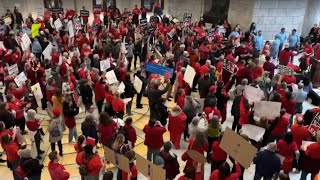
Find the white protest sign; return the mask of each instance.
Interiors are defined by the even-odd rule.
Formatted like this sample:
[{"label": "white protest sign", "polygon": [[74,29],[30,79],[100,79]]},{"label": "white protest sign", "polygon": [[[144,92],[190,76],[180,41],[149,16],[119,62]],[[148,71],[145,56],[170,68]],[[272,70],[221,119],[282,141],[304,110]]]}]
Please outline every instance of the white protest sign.
[{"label": "white protest sign", "polygon": [[3,41],[0,41],[0,48],[5,50],[6,48],[4,46]]},{"label": "white protest sign", "polygon": [[52,57],[51,56],[52,51],[53,47],[52,43],[49,42],[49,43],[45,49],[42,53],[43,54],[45,59],[51,60]]},{"label": "white protest sign", "polygon": [[309,145],[313,144],[316,142],[308,141],[302,141],[302,144],[300,148],[301,150],[306,151]]},{"label": "white protest sign", "polygon": [[109,84],[113,84],[117,82],[118,82],[117,78],[115,74],[114,70],[110,70],[112,71],[108,71],[106,74],[106,78]]},{"label": "white protest sign", "polygon": [[29,37],[26,33],[24,33],[21,38],[21,42],[22,42],[21,46],[23,50],[23,51],[27,50],[31,43],[32,43]]},{"label": "white protest sign", "polygon": [[37,100],[41,100],[43,98],[43,94],[41,90],[40,84],[38,83],[32,86],[31,87],[32,93],[33,91],[34,96]]},{"label": "white protest sign", "polygon": [[122,81],[118,87],[118,90],[116,90],[120,93],[118,94],[122,94],[125,90],[125,86],[123,82]]},{"label": "white protest sign", "polygon": [[72,37],[74,37],[74,29],[72,21],[69,21],[68,24],[68,29],[70,39]]},{"label": "white protest sign", "polygon": [[262,101],[256,101],[254,105],[254,115],[261,118],[262,117],[264,116],[268,118],[273,120],[277,117],[279,117],[281,108],[281,104],[280,102]]},{"label": "white protest sign", "polygon": [[20,87],[21,87],[22,83],[24,83],[27,79],[27,78],[24,73],[25,72],[21,72],[18,76],[16,76],[14,80],[16,84]]},{"label": "white protest sign", "polygon": [[135,76],[134,79],[134,84],[133,85],[135,89],[137,92],[138,93],[140,93],[142,89],[143,83],[140,79],[139,77]]},{"label": "white protest sign", "polygon": [[54,23],[54,25],[57,31],[61,28],[63,27],[63,25],[59,17]]},{"label": "white protest sign", "polygon": [[100,71],[105,71],[110,68],[110,61],[108,60],[103,60],[101,61],[100,62]]},{"label": "white protest sign", "polygon": [[244,92],[244,96],[248,99],[249,103],[250,103],[254,102],[259,101],[264,98],[264,93],[261,89],[257,88],[247,85],[246,84]]},{"label": "white protest sign", "polygon": [[260,142],[258,141],[262,140],[263,136],[265,132],[265,129],[254,125],[248,124],[244,124],[241,129],[241,134],[245,134],[246,135],[251,139],[257,141],[255,142]]},{"label": "white protest sign", "polygon": [[186,69],[184,75],[184,79],[182,79],[190,85],[190,87],[191,87],[196,73],[193,67],[192,67],[188,65]]},{"label": "white protest sign", "polygon": [[8,71],[9,75],[17,74],[19,72],[17,64],[15,64],[13,65],[8,67]]},{"label": "white protest sign", "polygon": [[52,77],[51,71],[52,73],[51,68],[50,68],[45,70],[45,74],[47,79],[51,77]]}]

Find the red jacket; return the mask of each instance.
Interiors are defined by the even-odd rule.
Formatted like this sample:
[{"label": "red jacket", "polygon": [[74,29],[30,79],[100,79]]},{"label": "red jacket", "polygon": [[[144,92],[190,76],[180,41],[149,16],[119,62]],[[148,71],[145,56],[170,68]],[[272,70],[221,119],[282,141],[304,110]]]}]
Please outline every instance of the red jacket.
[{"label": "red jacket", "polygon": [[200,59],[205,60],[207,60],[209,51],[208,47],[204,45],[200,45],[199,50],[200,55]]},{"label": "red jacket", "polygon": [[112,107],[113,111],[118,112],[123,112],[125,109],[125,103],[123,102],[124,101],[118,98],[114,98],[112,101]]},{"label": "red jacket", "polygon": [[[224,180],[237,180],[241,175],[242,174],[241,169],[239,164],[238,163],[234,166],[236,167],[236,171],[235,173],[231,173],[228,177],[224,178]],[[213,171],[209,179],[210,180],[220,180],[219,174],[219,170],[217,169]]]},{"label": "red jacket", "polygon": [[103,166],[103,164],[99,156],[97,155],[93,155],[95,156],[90,159],[87,159],[87,157],[85,157],[84,152],[81,152],[77,154],[76,161],[77,164],[80,165],[86,164],[89,171],[89,175],[98,175],[100,171],[100,170]]},{"label": "red jacket", "polygon": [[15,117],[16,121],[18,119],[20,119],[24,117],[24,112],[23,108],[27,105],[27,103],[20,101],[22,100],[17,99],[16,98],[14,102],[7,102],[9,111],[11,111],[12,113],[13,109],[16,113],[16,119]]},{"label": "red jacket", "polygon": [[58,163],[49,162],[48,166],[48,170],[50,174],[52,180],[68,180],[70,176],[70,173],[66,171],[63,165]]},{"label": "red jacket", "polygon": [[186,121],[187,117],[184,112],[179,113],[181,114],[172,113],[172,111],[169,115],[169,119],[168,130],[170,133],[174,133],[179,134],[183,133],[186,128]]},{"label": "red jacket", "polygon": [[199,75],[200,77],[201,67],[199,62],[195,62],[193,66],[194,69],[196,73],[196,75]]},{"label": "red jacket", "polygon": [[281,116],[278,122],[275,127],[272,131],[271,134],[274,136],[284,136],[284,135],[286,132],[289,122],[289,121],[286,117],[282,116]]},{"label": "red jacket", "polygon": [[163,135],[166,131],[166,128],[164,127],[156,126],[152,127],[147,124],[143,129],[143,131],[145,134],[145,139],[144,144],[148,147],[152,149],[159,149],[163,146],[164,142],[163,139]]},{"label": "red jacket", "polygon": [[98,101],[103,100],[105,97],[105,85],[100,82],[100,80],[96,82],[95,87],[95,99]]},{"label": "red jacket", "polygon": [[131,142],[134,148],[134,145],[137,139],[137,135],[135,129],[130,125],[125,124],[124,129],[125,133],[126,131],[126,136],[127,140]]},{"label": "red jacket", "polygon": [[297,144],[298,148],[299,147],[302,145],[302,141],[305,140],[310,140],[311,138],[311,134],[309,130],[304,126],[303,125],[299,125],[295,124],[297,125],[292,125],[291,127],[291,131],[293,135],[293,139]]},{"label": "red jacket", "polygon": [[295,113],[295,108],[296,102],[292,99],[288,100],[287,98],[283,97],[282,100],[281,108],[287,109],[286,110],[286,112],[292,115]]},{"label": "red jacket", "polygon": [[31,131],[37,131],[37,130],[40,126],[40,120],[36,119],[34,120],[28,120],[26,123],[27,128]]},{"label": "red jacket", "polygon": [[264,69],[263,71],[263,67],[259,66],[253,69],[251,69],[251,73],[252,77],[254,80],[262,76]]},{"label": "red jacket", "polygon": [[282,81],[288,83],[286,84],[290,84],[294,83],[295,85],[296,81],[296,77],[293,75],[291,76],[285,75],[282,76]]},{"label": "red jacket", "polygon": [[112,104],[112,102],[114,98],[112,94],[108,92],[105,92],[105,98],[107,103]]},{"label": "red jacket", "polygon": [[178,95],[177,99],[176,100],[177,105],[178,105],[182,110],[185,104],[185,95]]},{"label": "red jacket", "polygon": [[113,121],[111,123],[107,125],[101,124],[99,125],[98,130],[100,134],[100,140],[104,145],[111,141],[114,137],[116,133],[117,128],[117,124]]},{"label": "red jacket", "polygon": [[215,141],[212,145],[212,152],[211,157],[213,161],[225,161],[227,158],[227,153],[219,147],[220,142],[219,141]]},{"label": "red jacket", "polygon": [[26,87],[25,84],[22,88],[10,89],[9,89],[7,93],[9,94],[13,94],[14,95],[16,99],[21,99],[23,98],[26,91]]}]

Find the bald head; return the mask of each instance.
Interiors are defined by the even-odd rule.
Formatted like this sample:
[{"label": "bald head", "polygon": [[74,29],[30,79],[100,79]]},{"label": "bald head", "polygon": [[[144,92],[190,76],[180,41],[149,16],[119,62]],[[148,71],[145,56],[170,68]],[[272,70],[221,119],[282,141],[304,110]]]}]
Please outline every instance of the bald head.
[{"label": "bald head", "polygon": [[275,152],[277,150],[277,146],[276,143],[272,142],[273,143],[269,143],[267,147],[268,150],[272,152]]}]

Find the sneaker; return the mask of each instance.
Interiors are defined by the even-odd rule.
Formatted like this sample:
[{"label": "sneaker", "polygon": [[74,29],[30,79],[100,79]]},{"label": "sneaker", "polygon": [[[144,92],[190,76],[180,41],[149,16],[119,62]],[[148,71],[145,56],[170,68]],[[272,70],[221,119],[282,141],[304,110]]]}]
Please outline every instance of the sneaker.
[{"label": "sneaker", "polygon": [[137,109],[142,109],[143,108],[142,104],[141,106],[136,106]]},{"label": "sneaker", "polygon": [[45,153],[45,151],[39,150],[39,154],[41,154]]},{"label": "sneaker", "polygon": [[63,153],[59,153],[60,157],[63,157]]},{"label": "sneaker", "polygon": [[0,158],[0,163],[2,163],[7,162],[7,161]]}]

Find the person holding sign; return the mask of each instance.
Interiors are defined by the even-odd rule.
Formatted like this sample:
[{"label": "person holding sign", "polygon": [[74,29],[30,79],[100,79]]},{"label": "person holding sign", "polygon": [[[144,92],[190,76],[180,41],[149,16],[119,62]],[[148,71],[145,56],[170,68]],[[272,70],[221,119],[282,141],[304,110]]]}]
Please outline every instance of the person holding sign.
[{"label": "person holding sign", "polygon": [[124,171],[122,171],[122,179],[125,180],[137,180],[138,178],[138,173],[135,163],[134,164],[135,158],[135,152],[131,150],[132,151],[129,151],[125,153],[125,157],[128,158],[129,162],[130,169],[130,173],[128,173]]}]

